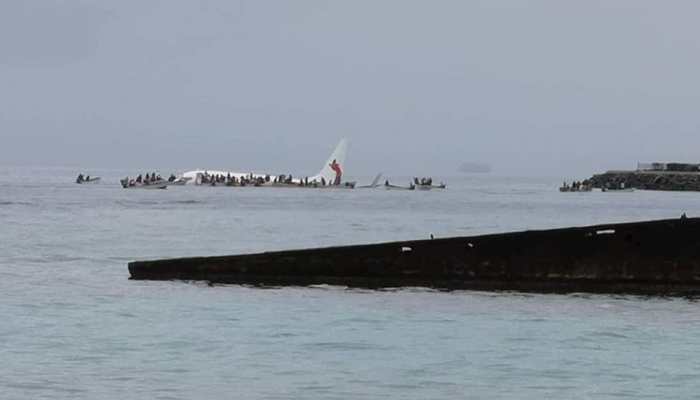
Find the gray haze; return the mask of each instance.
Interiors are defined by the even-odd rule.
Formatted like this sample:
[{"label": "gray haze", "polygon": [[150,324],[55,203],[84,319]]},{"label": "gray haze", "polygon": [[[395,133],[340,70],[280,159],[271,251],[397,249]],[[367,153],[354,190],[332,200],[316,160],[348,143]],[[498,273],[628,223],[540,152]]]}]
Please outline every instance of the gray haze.
[{"label": "gray haze", "polygon": [[236,168],[304,173],[315,172],[341,137],[350,137],[349,173],[370,174],[380,170],[390,174],[454,174],[463,161],[490,163],[497,174],[585,176],[602,169],[634,167],[637,161],[700,161],[700,79],[700,3],[696,1],[493,1],[300,1],[96,1],[53,1],[8,0],[0,2],[0,164],[118,167]]}]

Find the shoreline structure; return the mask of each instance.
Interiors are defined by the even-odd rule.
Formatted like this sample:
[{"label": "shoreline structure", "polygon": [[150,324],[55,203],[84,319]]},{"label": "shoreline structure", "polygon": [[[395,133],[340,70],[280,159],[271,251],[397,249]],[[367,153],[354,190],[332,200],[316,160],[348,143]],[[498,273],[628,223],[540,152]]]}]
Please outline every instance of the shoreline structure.
[{"label": "shoreline structure", "polygon": [[128,267],[132,280],[200,280],[214,283],[271,286],[301,286],[321,284],[340,285],[351,287],[380,288],[414,286],[453,290],[461,289],[495,291],[504,290],[550,293],[569,293],[573,292],[690,295],[700,294],[700,218],[683,218],[678,219],[601,225],[438,239],[419,240],[214,257],[201,257],[131,262]]},{"label": "shoreline structure", "polygon": [[653,163],[649,164],[638,164],[637,170],[614,170],[595,175],[589,179],[594,188],[617,187],[620,183],[624,183],[625,187],[643,190],[678,191],[700,191],[700,164],[674,163]]}]

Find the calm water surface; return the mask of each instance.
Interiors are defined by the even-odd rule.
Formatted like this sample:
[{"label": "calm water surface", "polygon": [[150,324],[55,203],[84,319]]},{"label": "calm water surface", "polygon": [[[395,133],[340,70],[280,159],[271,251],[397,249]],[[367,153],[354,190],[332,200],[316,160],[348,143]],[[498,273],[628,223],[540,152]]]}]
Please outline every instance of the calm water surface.
[{"label": "calm water surface", "polygon": [[700,388],[700,303],[687,299],[586,295],[527,295],[515,293],[441,292],[416,288],[374,291],[329,287],[261,289],[237,286],[208,286],[201,283],[128,281],[127,263],[133,259],[222,254],[303,247],[447,236],[613,222],[700,215],[700,194],[658,192],[561,194],[556,191],[559,181],[476,176],[448,179],[449,189],[442,192],[328,191],[240,188],[175,187],[164,191],[120,190],[117,181],[131,171],[89,171],[104,178],[102,184],[79,186],[71,183],[78,171],[62,169],[0,170],[0,399],[336,399],[521,398],[697,398]]}]

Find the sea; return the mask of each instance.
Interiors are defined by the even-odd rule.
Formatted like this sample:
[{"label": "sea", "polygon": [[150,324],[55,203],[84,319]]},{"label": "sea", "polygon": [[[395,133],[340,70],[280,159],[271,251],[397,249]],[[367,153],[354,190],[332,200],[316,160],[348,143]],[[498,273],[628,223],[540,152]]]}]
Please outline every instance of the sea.
[{"label": "sea", "polygon": [[[258,287],[174,281],[129,281],[128,261],[186,256],[224,255],[274,250],[440,237],[666,218],[700,215],[700,193],[637,191],[629,193],[559,193],[560,178],[521,178],[480,174],[443,178],[449,187],[441,191],[326,190],[176,186],[165,190],[123,190],[117,180],[136,171],[120,170],[79,171],[103,177],[99,184],[75,185],[76,168],[0,167],[0,399],[587,399],[697,399],[700,392],[700,302],[691,298],[577,294],[562,295],[509,292],[443,291],[415,287],[371,290],[322,285],[310,287]],[[408,177],[391,179],[393,184],[408,184]]]}]

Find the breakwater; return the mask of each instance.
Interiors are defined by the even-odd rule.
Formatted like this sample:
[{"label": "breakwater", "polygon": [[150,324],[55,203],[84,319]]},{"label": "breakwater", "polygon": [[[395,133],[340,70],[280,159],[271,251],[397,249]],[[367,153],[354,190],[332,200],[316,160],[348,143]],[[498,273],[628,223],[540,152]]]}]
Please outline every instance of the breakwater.
[{"label": "breakwater", "polygon": [[600,174],[595,175],[589,180],[594,188],[613,187],[618,187],[619,183],[624,183],[626,187],[645,190],[686,191],[700,191],[700,173],[696,172],[670,171],[610,171]]},{"label": "breakwater", "polygon": [[497,234],[429,240],[423,240],[213,257],[201,257],[131,262],[129,268],[132,279],[162,280],[201,280],[218,283],[265,285],[298,285],[327,284],[374,288],[408,286],[418,286],[449,289],[510,290],[541,292],[584,292],[689,294],[700,293],[700,218],[690,218]]}]

